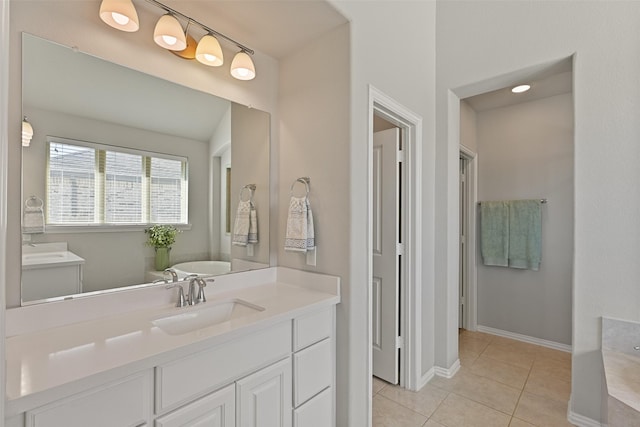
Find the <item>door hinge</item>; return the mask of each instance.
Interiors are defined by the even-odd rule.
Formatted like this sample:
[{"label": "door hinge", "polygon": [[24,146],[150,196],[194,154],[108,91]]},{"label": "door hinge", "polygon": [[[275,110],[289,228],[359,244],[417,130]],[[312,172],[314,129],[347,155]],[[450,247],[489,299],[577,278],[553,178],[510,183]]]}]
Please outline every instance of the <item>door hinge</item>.
[{"label": "door hinge", "polygon": [[397,162],[401,163],[405,161],[405,154],[404,150],[398,150],[397,153]]},{"label": "door hinge", "polygon": [[396,248],[397,255],[401,256],[405,255],[405,247],[404,243],[397,243],[397,250]]},{"label": "door hinge", "polygon": [[396,338],[396,348],[399,349],[403,349],[404,345],[404,342],[403,337],[399,336],[397,337]]}]

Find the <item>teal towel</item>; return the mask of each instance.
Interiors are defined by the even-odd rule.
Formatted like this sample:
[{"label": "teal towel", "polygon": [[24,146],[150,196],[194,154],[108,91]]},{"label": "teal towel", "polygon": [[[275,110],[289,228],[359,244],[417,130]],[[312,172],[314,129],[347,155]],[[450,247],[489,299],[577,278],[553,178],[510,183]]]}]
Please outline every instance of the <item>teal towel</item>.
[{"label": "teal towel", "polygon": [[536,200],[519,200],[507,202],[509,206],[509,267],[525,269],[538,270],[541,259],[541,212],[540,199]]},{"label": "teal towel", "polygon": [[481,251],[484,264],[490,266],[499,266],[508,267],[509,239],[509,211],[507,202],[498,201],[494,202],[481,202]]}]

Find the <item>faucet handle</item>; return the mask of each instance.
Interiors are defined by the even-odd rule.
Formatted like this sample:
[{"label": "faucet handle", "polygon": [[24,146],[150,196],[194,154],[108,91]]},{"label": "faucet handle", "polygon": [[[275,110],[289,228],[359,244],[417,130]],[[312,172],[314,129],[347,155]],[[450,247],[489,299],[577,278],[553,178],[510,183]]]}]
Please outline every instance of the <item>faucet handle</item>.
[{"label": "faucet handle", "polygon": [[202,303],[206,302],[206,299],[204,289],[207,285],[207,281],[206,280],[202,278],[198,278],[197,281],[199,288],[196,301],[198,302],[196,303]]},{"label": "faucet handle", "polygon": [[166,286],[166,289],[177,288],[178,288],[178,300],[176,304],[176,307],[183,307],[187,305],[184,294],[184,291],[181,285],[177,283],[176,283]]}]

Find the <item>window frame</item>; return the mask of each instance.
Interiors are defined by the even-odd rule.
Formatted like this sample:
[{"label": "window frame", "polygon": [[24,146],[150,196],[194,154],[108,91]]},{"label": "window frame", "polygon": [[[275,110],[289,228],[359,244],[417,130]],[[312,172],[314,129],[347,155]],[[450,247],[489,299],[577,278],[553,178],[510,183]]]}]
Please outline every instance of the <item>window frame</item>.
[{"label": "window frame", "polygon": [[[188,230],[192,228],[189,219],[189,161],[187,157],[150,151],[73,139],[53,136],[46,136],[45,204],[45,221],[47,233],[71,233],[92,231],[93,232],[136,231],[145,229],[154,224],[170,224],[181,230]],[[89,223],[78,223],[66,224],[49,222],[49,210],[50,194],[49,189],[50,147],[54,143],[84,147],[104,152],[105,158],[107,151],[137,155],[142,157],[141,169],[143,165],[151,164],[150,159],[154,158],[179,161],[183,164],[182,186],[184,190],[183,203],[185,222],[173,223],[156,223],[148,221],[151,209],[147,210],[147,221],[138,223],[99,223],[95,222]],[[143,185],[142,203],[148,203],[151,191],[150,181],[147,185]],[[94,171],[95,181],[102,180],[101,184],[95,185],[104,185],[106,181],[106,174],[101,175],[97,161]],[[95,201],[95,208],[105,210],[106,199],[103,192],[101,199]],[[151,180],[147,175],[142,178]],[[143,176],[146,173],[143,168]]]}]

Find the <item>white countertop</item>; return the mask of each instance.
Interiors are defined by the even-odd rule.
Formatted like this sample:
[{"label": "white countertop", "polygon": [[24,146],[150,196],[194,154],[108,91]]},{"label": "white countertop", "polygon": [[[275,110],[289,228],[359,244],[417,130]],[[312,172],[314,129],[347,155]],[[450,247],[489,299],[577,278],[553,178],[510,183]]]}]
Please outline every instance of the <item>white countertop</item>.
[{"label": "white countertop", "polygon": [[[153,319],[166,314],[186,312],[199,306],[178,308],[167,304],[91,319],[50,328],[31,331],[8,337],[6,343],[7,383],[7,416],[14,415],[37,406],[53,396],[59,398],[77,391],[77,386],[87,387],[104,382],[107,376],[121,375],[153,367],[158,364],[232,339],[242,334],[258,330],[325,306],[330,306],[339,303],[339,278],[333,278],[335,285],[326,287],[326,281],[320,284],[303,280],[295,284],[301,276],[314,274],[278,268],[275,281],[230,290],[228,286],[222,286],[216,291],[207,286],[207,304],[231,298],[238,298],[263,307],[263,311],[180,335],[169,335],[151,323]],[[25,314],[8,316],[18,319]],[[28,307],[31,313],[38,308]]]}]

